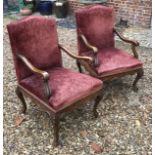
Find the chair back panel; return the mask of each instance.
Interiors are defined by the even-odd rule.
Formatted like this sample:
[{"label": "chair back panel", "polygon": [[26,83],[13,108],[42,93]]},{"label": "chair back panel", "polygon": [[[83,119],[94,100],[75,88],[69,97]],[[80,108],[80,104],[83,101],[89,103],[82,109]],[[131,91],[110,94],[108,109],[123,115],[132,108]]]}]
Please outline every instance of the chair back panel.
[{"label": "chair back panel", "polygon": [[85,8],[77,10],[76,13],[77,32],[78,36],[78,42],[79,54],[82,54],[86,52],[87,51],[88,53],[88,50],[79,36],[80,33],[84,34],[87,39],[91,44],[95,46],[99,49],[107,48],[109,47],[113,47],[114,45],[113,25],[114,23],[114,13],[113,8],[100,5],[96,5],[92,6],[89,6]]},{"label": "chair back panel", "polygon": [[13,56],[14,60],[15,66],[18,82],[22,79],[27,77],[31,75],[32,73],[23,63],[18,57],[17,59],[17,53],[19,53],[23,55],[36,67],[40,69],[47,69],[51,67],[58,66],[58,67],[62,65],[62,60],[60,51],[58,47],[58,40],[56,28],[56,23],[54,19],[49,19],[42,17],[33,16],[29,16],[20,20],[7,25]]}]

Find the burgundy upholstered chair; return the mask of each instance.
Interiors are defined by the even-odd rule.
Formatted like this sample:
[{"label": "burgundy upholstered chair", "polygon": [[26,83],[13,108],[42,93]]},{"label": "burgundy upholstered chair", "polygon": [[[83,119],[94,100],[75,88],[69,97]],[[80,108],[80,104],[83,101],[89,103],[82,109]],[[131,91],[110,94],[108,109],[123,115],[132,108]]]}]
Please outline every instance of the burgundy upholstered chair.
[{"label": "burgundy upholstered chair", "polygon": [[[136,47],[140,45],[139,44],[138,42],[129,40],[124,37],[119,33],[118,33],[114,27],[114,12],[113,8],[99,5],[94,5],[96,6],[89,6],[82,9],[77,10],[75,14],[76,14],[77,31],[78,39],[78,51],[80,56],[89,56],[93,58],[93,62],[92,63],[81,60],[77,60],[77,65],[79,69],[80,72],[82,72],[81,67],[82,64],[90,73],[92,75],[96,77],[105,81],[111,79],[115,77],[123,76],[127,74],[132,74],[137,73],[137,75],[133,83],[133,87],[135,91],[136,90],[138,89],[136,85],[137,81],[142,77],[143,73],[143,67],[142,62],[138,59],[138,55],[136,51]],[[115,34],[122,40],[127,43],[131,44],[132,52],[133,52],[133,56],[124,51],[120,49],[115,48],[114,37]]]},{"label": "burgundy upholstered chair", "polygon": [[82,103],[87,101],[87,100],[95,97],[94,112],[95,117],[97,117],[97,113],[96,109],[98,104],[102,97],[100,91],[102,88],[102,81],[88,75],[83,74],[67,69],[62,66],[62,58],[60,50],[64,51],[72,57],[76,59],[81,60],[92,61],[91,58],[84,56],[77,56],[71,53],[60,45],[59,46],[58,41],[56,27],[56,23],[54,19],[47,19],[43,17],[28,17],[10,24],[7,27],[10,39],[12,50],[14,63],[17,77],[18,84],[16,92],[23,104],[23,112],[26,113],[26,103],[22,94],[26,94],[32,98],[42,110],[48,113],[49,115],[54,117],[54,145],[58,145],[59,118],[59,117],[62,112],[68,111],[78,106]]}]

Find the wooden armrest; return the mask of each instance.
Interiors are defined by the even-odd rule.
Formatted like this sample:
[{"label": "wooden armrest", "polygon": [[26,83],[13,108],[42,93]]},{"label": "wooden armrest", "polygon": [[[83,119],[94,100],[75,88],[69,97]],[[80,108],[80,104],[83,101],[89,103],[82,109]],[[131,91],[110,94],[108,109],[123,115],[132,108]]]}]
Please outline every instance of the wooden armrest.
[{"label": "wooden armrest", "polygon": [[97,57],[97,53],[98,51],[97,47],[94,46],[90,44],[86,38],[83,34],[78,35],[80,36],[86,46],[86,47],[90,48],[93,52],[93,57],[94,55],[93,60],[94,65],[96,68],[99,64]]},{"label": "wooden armrest", "polygon": [[119,32],[115,29],[114,28],[114,33],[122,40],[125,42],[132,44],[135,46],[139,46],[139,42],[132,40],[130,40],[125,37]]},{"label": "wooden armrest", "polygon": [[27,58],[20,54],[17,54],[17,57],[30,69],[33,73],[41,75],[43,77],[45,89],[45,95],[47,99],[49,99],[51,95],[51,91],[49,85],[48,84],[49,76],[48,72],[44,71],[41,70],[33,66]]},{"label": "wooden armrest", "polygon": [[66,53],[73,58],[80,60],[85,60],[86,61],[93,62],[93,58],[92,58],[88,56],[82,56],[76,55],[72,53],[61,45],[59,43],[59,48],[62,50]]},{"label": "wooden armrest", "polygon": [[114,28],[114,33],[122,40],[125,42],[130,43],[132,45],[131,48],[135,58],[138,58],[138,54],[136,50],[136,46],[139,46],[139,42],[131,40],[130,40],[126,38],[115,29]]},{"label": "wooden armrest", "polygon": [[87,47],[91,49],[94,53],[97,53],[98,51],[97,47],[94,46],[90,44],[86,38],[83,34],[81,34],[79,35]]}]

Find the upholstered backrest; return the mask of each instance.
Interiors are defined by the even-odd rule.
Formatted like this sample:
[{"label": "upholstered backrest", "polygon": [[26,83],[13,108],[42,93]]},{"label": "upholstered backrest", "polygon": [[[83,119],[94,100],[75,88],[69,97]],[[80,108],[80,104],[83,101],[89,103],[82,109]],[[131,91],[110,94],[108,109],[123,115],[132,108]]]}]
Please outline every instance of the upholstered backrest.
[{"label": "upholstered backrest", "polygon": [[54,66],[61,66],[62,64],[61,54],[58,47],[58,41],[56,27],[56,23],[54,19],[48,19],[43,17],[31,16],[27,17],[20,20],[7,25],[13,56],[14,60],[17,77],[18,81],[19,81],[24,78],[29,76],[33,73],[23,64],[19,58],[17,58],[17,53],[19,53],[23,55],[36,67],[40,69],[47,69]]},{"label": "upholstered backrest", "polygon": [[[84,34],[87,39],[91,44],[95,46],[99,49],[106,48],[114,46],[113,23],[114,25],[114,15],[113,8],[100,5],[96,5],[92,6],[89,6],[82,9],[77,10],[75,13],[76,14],[77,32],[78,36],[79,36],[80,33]],[[87,51],[89,51],[88,50],[84,44],[80,37],[78,37],[78,46],[79,50],[79,54],[81,54]]]}]

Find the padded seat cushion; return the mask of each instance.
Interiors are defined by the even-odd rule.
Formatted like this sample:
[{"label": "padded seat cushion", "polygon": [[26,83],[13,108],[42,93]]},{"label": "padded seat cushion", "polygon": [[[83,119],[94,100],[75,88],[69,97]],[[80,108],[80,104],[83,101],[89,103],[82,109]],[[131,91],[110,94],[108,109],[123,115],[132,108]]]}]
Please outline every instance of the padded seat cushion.
[{"label": "padded seat cushion", "polygon": [[116,48],[106,48],[99,51],[97,56],[99,61],[99,65],[100,66],[96,67],[96,72],[101,75],[102,74],[106,76],[106,75],[110,75],[122,72],[125,72],[131,69],[139,67],[142,67],[142,62],[129,54],[126,52]]},{"label": "padded seat cushion", "polygon": [[[57,110],[62,107],[75,102],[92,94],[100,89],[102,85],[102,81],[99,80],[88,75],[87,75],[72,71],[68,69],[57,67],[56,67],[46,71],[49,73],[49,85],[52,91],[52,95],[49,100],[49,104],[55,109]],[[36,95],[38,97],[43,100],[45,100],[43,82],[40,76],[36,75],[32,75],[32,76],[26,78],[21,81],[20,84],[25,88]]]}]

